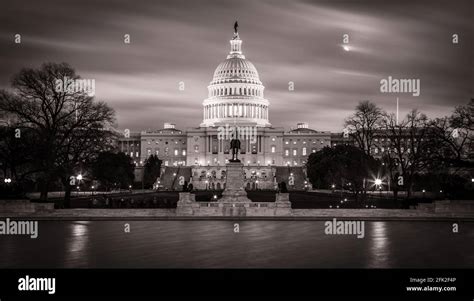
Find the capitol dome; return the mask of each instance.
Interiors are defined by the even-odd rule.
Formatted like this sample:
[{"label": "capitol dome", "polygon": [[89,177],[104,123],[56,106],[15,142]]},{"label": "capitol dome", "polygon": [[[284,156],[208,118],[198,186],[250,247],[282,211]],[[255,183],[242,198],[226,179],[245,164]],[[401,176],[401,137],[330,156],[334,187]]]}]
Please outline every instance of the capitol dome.
[{"label": "capitol dome", "polygon": [[249,61],[244,58],[240,57],[232,57],[227,59],[218,66],[215,71],[213,79],[210,85],[217,84],[227,82],[227,83],[234,82],[241,82],[246,83],[257,84],[261,85],[262,83],[260,82],[258,73],[254,65]]},{"label": "capitol dome", "polygon": [[268,110],[269,102],[264,97],[264,87],[259,78],[259,75],[255,67],[250,61],[246,59],[241,50],[242,42],[236,30],[231,41],[230,39],[231,49],[225,61],[219,64],[214,73],[213,78],[208,87],[208,98],[204,100],[203,104],[204,110],[202,127],[210,127],[225,124],[237,124],[255,125],[261,127],[266,127],[270,126],[268,115]]}]

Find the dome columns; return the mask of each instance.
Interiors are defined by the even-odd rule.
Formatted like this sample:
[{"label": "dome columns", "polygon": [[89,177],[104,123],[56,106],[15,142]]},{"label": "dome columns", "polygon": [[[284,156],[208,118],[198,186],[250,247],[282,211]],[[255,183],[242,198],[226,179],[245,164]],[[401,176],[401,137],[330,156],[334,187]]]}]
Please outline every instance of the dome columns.
[{"label": "dome columns", "polygon": [[255,122],[260,125],[269,124],[268,119],[268,104],[258,104],[238,101],[234,102],[230,100],[224,103],[220,103],[206,104],[204,107],[204,124],[210,124],[235,121],[235,118],[239,118],[239,121],[248,122]]}]

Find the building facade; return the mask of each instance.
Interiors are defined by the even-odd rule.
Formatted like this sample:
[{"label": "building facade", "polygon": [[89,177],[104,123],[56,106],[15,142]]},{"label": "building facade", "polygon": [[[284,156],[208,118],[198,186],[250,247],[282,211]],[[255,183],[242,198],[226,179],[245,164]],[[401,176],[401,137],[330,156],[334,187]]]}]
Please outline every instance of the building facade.
[{"label": "building facade", "polygon": [[241,39],[238,32],[234,32],[230,45],[230,51],[225,60],[218,65],[208,87],[208,96],[203,102],[203,119],[199,126],[183,130],[177,129],[174,124],[166,123],[162,129],[131,134],[129,138],[121,138],[119,149],[132,156],[139,170],[150,155],[155,154],[163,161],[163,171],[159,184],[166,189],[177,189],[185,181],[190,182],[198,189],[223,189],[225,184],[225,165],[232,156],[230,149],[230,140],[236,136],[241,142],[239,158],[244,165],[244,173],[247,189],[274,189],[277,182],[286,181],[290,188],[304,188],[307,183],[304,168],[309,154],[331,145],[332,133],[325,131],[318,131],[308,128],[308,123],[298,123],[296,127],[288,131],[281,127],[274,127],[270,121],[270,101],[265,98],[264,92],[265,88],[254,65],[243,55]]}]

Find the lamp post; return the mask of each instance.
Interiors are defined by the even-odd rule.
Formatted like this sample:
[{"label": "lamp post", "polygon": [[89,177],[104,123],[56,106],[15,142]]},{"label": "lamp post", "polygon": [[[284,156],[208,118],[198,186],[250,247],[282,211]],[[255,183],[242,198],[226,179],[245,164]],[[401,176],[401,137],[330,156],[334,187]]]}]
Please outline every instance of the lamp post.
[{"label": "lamp post", "polygon": [[77,196],[79,196],[80,188],[80,183],[83,178],[82,174],[78,174],[76,177],[77,181],[78,179],[78,184],[76,185],[79,185],[75,188],[77,188]]},{"label": "lamp post", "polygon": [[376,186],[376,188],[380,189],[379,190],[379,195],[381,198],[381,190],[382,180],[378,178],[377,179],[376,178],[374,182]]}]

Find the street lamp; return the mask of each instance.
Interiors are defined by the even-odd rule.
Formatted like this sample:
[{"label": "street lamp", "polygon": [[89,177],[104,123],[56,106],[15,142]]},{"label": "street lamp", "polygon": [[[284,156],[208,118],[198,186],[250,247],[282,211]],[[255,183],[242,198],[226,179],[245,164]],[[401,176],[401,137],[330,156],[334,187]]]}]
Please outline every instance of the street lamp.
[{"label": "street lamp", "polygon": [[381,194],[382,192],[381,193],[382,187],[381,188],[382,183],[382,180],[378,178],[376,178],[374,182],[376,186],[377,189],[377,186],[379,191],[379,195],[381,198]]},{"label": "street lamp", "polygon": [[4,181],[7,185],[8,184],[12,182],[11,178],[5,178]]},{"label": "street lamp", "polygon": [[82,174],[78,174],[76,177],[77,181],[78,179],[78,184],[76,185],[79,185],[75,188],[77,188],[77,195],[79,195],[80,187],[80,181],[84,179],[83,178]]}]

